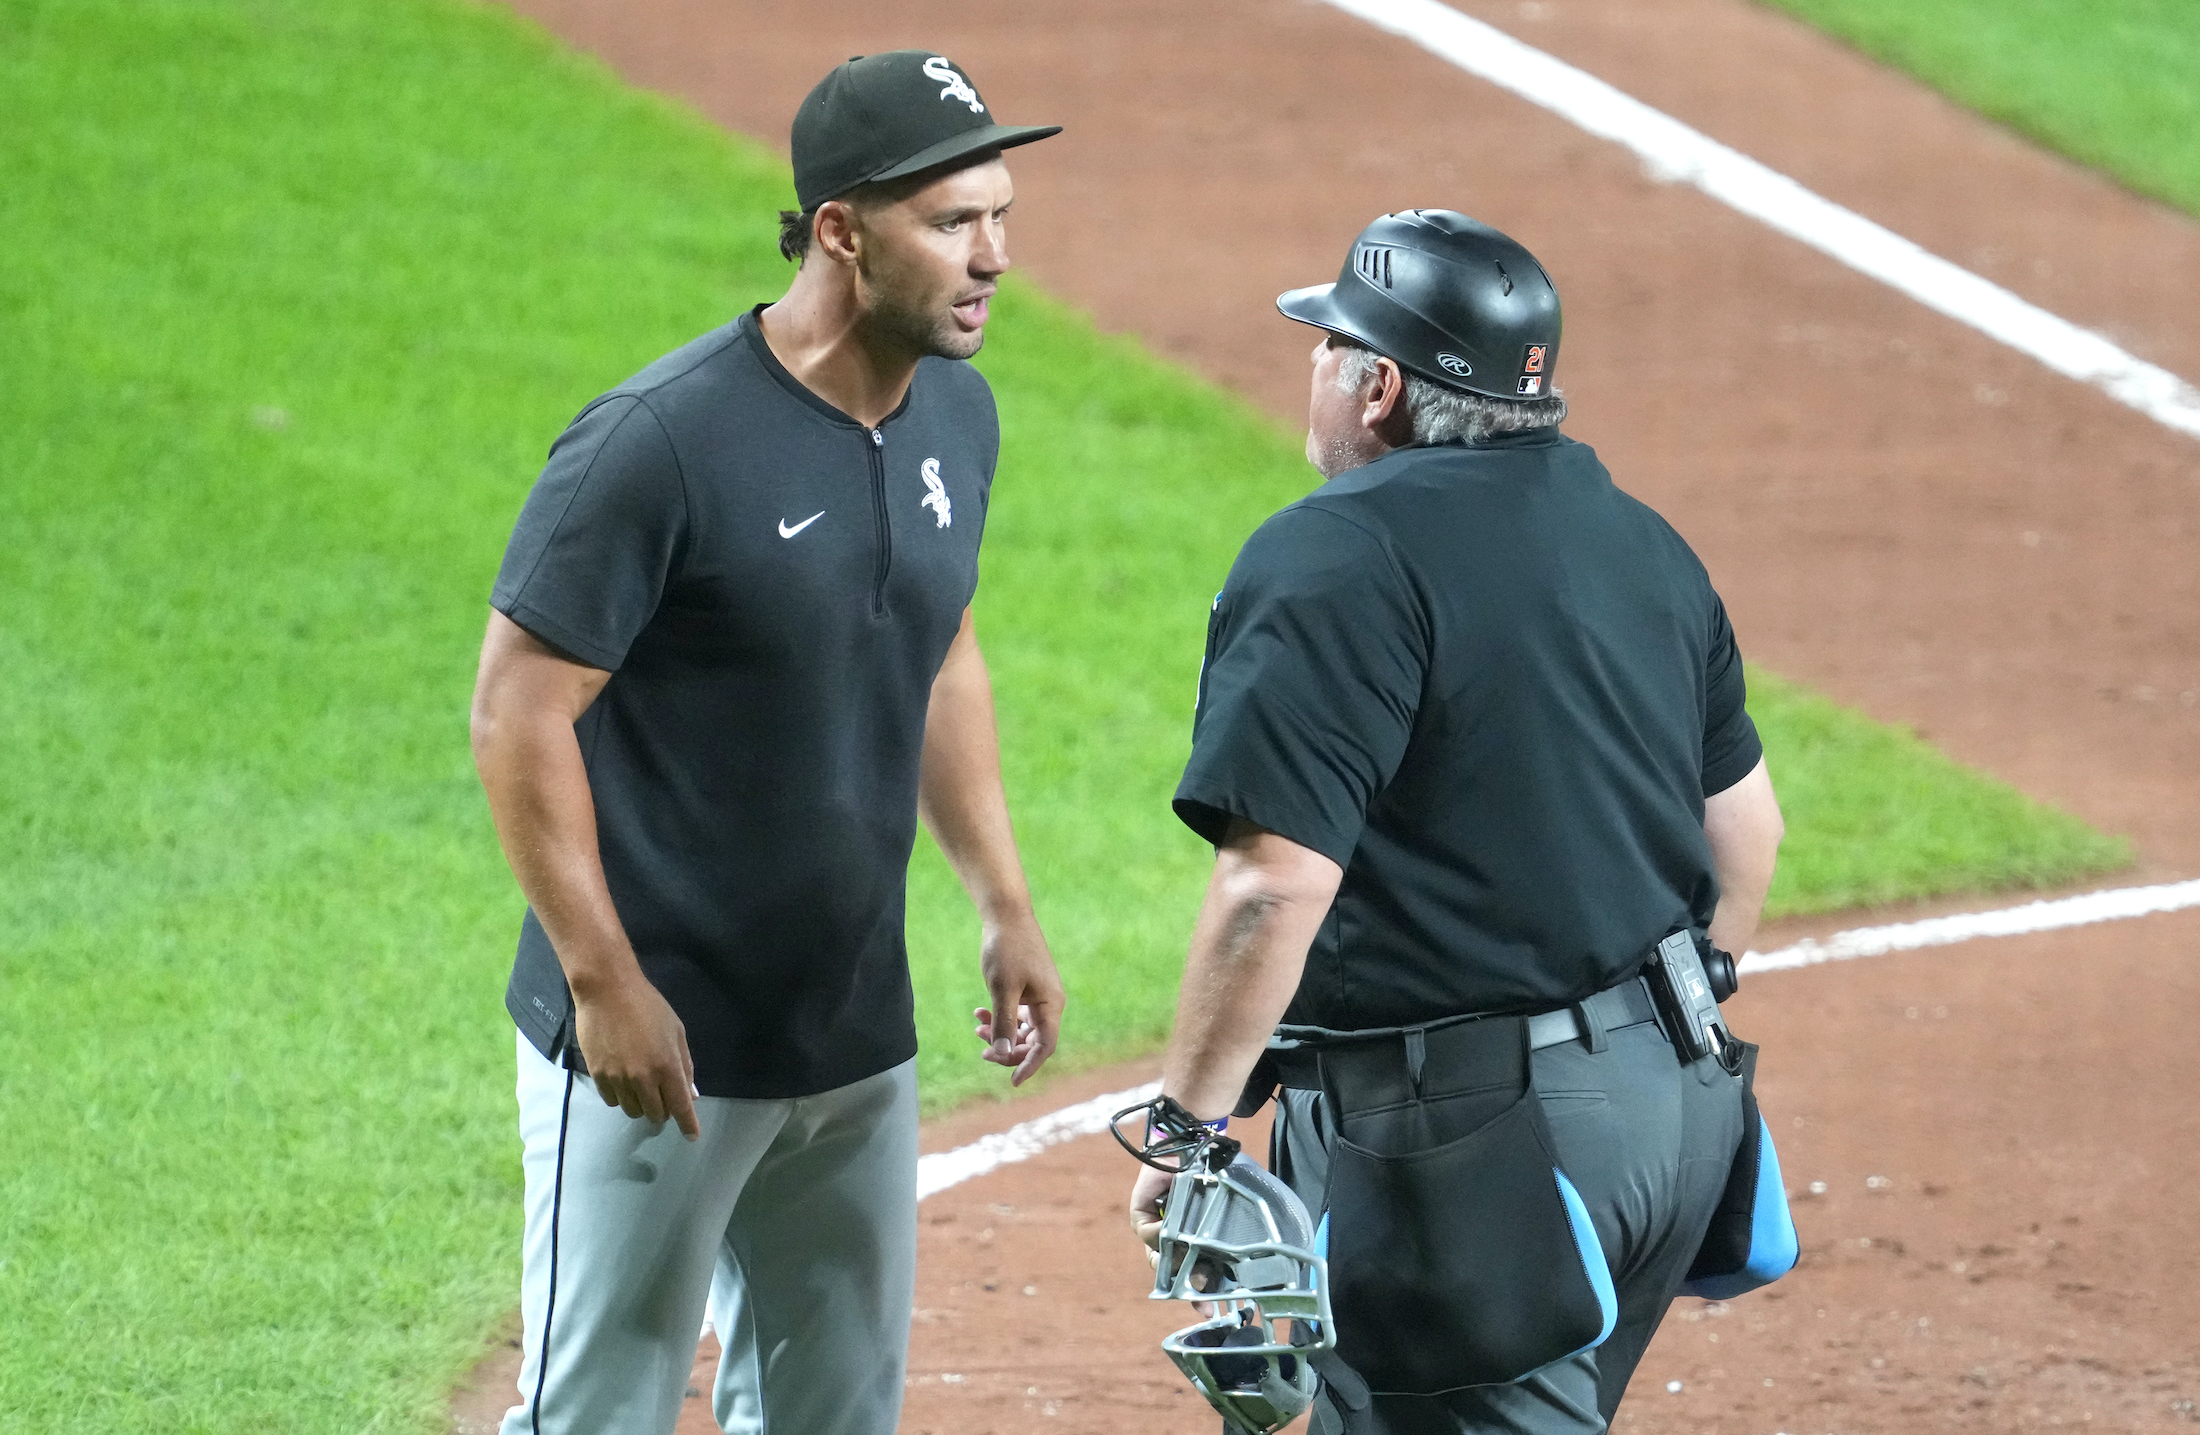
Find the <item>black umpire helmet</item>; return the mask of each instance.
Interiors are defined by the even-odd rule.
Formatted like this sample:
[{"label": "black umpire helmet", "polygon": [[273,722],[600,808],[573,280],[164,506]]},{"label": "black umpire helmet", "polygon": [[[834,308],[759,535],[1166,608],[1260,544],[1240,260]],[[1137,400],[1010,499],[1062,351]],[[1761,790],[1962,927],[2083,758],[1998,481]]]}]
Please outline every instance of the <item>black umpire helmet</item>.
[{"label": "black umpire helmet", "polygon": [[1286,317],[1346,336],[1441,386],[1494,398],[1537,399],[1550,394],[1562,327],[1559,294],[1539,263],[1523,246],[1496,230],[1456,211],[1423,209],[1382,216],[1360,233],[1336,282],[1290,291],[1278,297],[1278,308]]}]

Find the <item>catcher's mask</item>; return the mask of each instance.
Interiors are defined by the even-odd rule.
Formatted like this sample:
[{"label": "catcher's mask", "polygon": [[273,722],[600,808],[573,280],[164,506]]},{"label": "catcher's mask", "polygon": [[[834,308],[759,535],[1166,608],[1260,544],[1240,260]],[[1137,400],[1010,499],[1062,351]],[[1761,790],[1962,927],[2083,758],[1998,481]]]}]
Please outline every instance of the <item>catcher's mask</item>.
[{"label": "catcher's mask", "polygon": [[1118,1115],[1118,1121],[1144,1110],[1149,1120],[1146,1146],[1131,1149],[1143,1162],[1176,1172],[1164,1206],[1153,1298],[1212,1303],[1214,1317],[1166,1336],[1161,1346],[1229,1426],[1248,1435],[1272,1435],[1310,1407],[1319,1385],[1308,1357],[1334,1347],[1326,1260],[1318,1249],[1318,1232],[1299,1198],[1279,1179],[1240,1152],[1238,1143],[1206,1128],[1174,1101],[1165,1097]]}]

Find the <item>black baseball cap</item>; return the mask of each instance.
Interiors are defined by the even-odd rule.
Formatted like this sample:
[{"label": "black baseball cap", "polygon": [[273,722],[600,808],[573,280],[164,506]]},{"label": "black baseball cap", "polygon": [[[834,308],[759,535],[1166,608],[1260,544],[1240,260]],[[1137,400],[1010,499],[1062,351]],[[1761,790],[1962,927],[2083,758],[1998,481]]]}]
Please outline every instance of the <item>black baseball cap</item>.
[{"label": "black baseball cap", "polygon": [[805,211],[865,183],[907,176],[986,151],[997,151],[1059,134],[1061,126],[1009,126],[996,123],[967,76],[944,57],[928,50],[901,50],[853,58],[835,68],[806,96],[793,121],[791,146],[799,207]]}]

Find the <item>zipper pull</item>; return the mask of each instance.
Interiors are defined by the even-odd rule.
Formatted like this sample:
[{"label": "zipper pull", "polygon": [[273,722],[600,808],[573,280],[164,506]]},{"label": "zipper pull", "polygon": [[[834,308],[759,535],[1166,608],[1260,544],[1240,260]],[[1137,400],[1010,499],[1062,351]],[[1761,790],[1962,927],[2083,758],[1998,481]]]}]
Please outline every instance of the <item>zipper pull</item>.
[{"label": "zipper pull", "polygon": [[883,447],[883,435],[881,431],[873,428],[870,432],[871,439],[875,447]]}]

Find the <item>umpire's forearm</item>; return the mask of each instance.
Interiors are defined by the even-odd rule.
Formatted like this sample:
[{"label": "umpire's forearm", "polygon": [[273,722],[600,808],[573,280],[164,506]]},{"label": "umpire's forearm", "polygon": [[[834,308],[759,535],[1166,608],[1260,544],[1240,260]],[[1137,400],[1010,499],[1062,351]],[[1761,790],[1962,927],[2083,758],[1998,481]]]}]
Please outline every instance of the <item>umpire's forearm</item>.
[{"label": "umpire's forearm", "polygon": [[1333,901],[1342,873],[1332,861],[1283,837],[1236,822],[1222,843],[1192,938],[1163,1077],[1163,1091],[1205,1120],[1227,1114],[1297,989],[1310,945]]},{"label": "umpire's forearm", "polygon": [[1721,895],[1708,934],[1714,945],[1740,956],[1754,935],[1774,876],[1778,850],[1785,828],[1766,762],[1762,758],[1742,780],[1706,800],[1704,826]]}]

